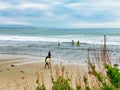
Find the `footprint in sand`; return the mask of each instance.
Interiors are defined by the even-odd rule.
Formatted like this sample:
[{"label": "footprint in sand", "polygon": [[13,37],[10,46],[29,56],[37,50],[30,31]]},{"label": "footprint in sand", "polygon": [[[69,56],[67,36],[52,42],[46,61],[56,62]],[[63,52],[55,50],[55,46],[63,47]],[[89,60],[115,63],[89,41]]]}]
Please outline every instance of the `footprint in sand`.
[{"label": "footprint in sand", "polygon": [[11,65],[11,67],[15,67],[15,65]]},{"label": "footprint in sand", "polygon": [[6,69],[9,71],[11,69]]},{"label": "footprint in sand", "polygon": [[25,77],[21,77],[21,79],[25,79]]},{"label": "footprint in sand", "polygon": [[25,74],[24,71],[19,71],[24,74]]}]

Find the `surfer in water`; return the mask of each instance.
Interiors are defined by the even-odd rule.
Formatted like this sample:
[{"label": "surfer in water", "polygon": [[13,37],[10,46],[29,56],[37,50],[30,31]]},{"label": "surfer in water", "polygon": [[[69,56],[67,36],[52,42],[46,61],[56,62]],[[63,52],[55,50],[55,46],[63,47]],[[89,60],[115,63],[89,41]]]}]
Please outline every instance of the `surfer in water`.
[{"label": "surfer in water", "polygon": [[72,46],[74,46],[74,40],[72,40],[71,44],[72,42]]},{"label": "surfer in water", "polygon": [[77,46],[80,46],[80,44],[79,40],[76,42]]}]

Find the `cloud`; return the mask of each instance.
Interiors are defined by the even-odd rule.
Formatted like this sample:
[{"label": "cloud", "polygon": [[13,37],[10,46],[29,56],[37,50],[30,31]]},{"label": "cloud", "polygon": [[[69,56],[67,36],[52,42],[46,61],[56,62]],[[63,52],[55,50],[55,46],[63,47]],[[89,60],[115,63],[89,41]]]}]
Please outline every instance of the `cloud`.
[{"label": "cloud", "polygon": [[120,6],[120,1],[116,0],[117,1],[113,0],[99,0],[101,1],[95,0],[91,0],[87,1],[81,2],[70,3],[66,4],[66,7],[74,11],[76,11],[76,12],[81,14],[82,15],[87,16],[91,16],[102,11],[105,11],[109,13],[109,12],[115,14],[112,12],[116,11],[119,12]]},{"label": "cloud", "polygon": [[29,23],[17,21],[11,20],[13,21],[4,21],[1,23],[0,24],[4,24],[15,25],[31,25]]},{"label": "cloud", "polygon": [[7,3],[2,3],[1,1],[0,6],[0,10],[10,9],[8,8],[13,7],[11,5]]},{"label": "cloud", "polygon": [[[120,27],[119,23],[120,17],[120,11],[119,13],[120,7],[120,0],[80,0],[10,0],[12,1],[6,0],[1,0],[0,3],[0,16],[6,16],[6,18],[3,18],[1,22],[6,24],[14,24],[12,23],[21,24],[32,24],[37,25],[41,24],[47,27],[47,26],[56,27],[56,24],[62,25],[68,27],[66,26],[73,27],[112,27]],[[7,19],[9,21],[6,21]],[[7,18],[12,18],[10,19]],[[18,19],[13,19],[16,18]],[[112,23],[113,21],[113,25]],[[3,21],[5,22],[2,22]]]},{"label": "cloud", "polygon": [[45,10],[50,9],[50,6],[46,4],[40,3],[36,3],[26,2],[15,5],[13,4],[0,2],[0,10],[3,10],[10,9],[8,10],[13,9],[19,10],[22,9],[20,10],[27,9],[36,9]]},{"label": "cloud", "polygon": [[120,28],[120,21],[115,21],[117,22],[98,22],[94,23],[82,22],[78,22],[70,23],[69,22],[68,27],[77,28]]},{"label": "cloud", "polygon": [[7,24],[12,25],[32,25],[30,23],[23,21],[18,20],[13,18],[4,17],[0,17],[0,24],[5,25],[9,25]]},{"label": "cloud", "polygon": [[87,9],[91,8],[89,9],[93,8],[100,9],[98,8],[105,9],[118,8],[120,8],[120,1],[116,0],[117,1],[113,0],[99,0],[101,1],[95,0],[88,0],[90,1],[78,2],[70,3],[66,4],[66,7],[75,9],[84,8],[89,8]]},{"label": "cloud", "polygon": [[26,3],[24,4],[20,4],[19,6],[15,6],[19,9],[34,9],[47,10],[50,8],[48,5],[40,3]]},{"label": "cloud", "polygon": [[50,4],[55,6],[56,5],[62,5],[63,3],[63,2],[56,0],[57,1],[53,0],[55,1],[50,3]]}]

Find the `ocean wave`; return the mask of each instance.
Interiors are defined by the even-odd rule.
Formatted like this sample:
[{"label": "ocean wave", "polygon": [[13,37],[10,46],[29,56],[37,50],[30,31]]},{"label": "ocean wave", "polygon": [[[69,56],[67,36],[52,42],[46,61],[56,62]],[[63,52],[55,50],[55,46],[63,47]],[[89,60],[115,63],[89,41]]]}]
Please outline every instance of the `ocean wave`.
[{"label": "ocean wave", "polygon": [[[73,39],[75,43],[76,42],[79,40],[81,44],[103,44],[103,36],[92,36],[78,35],[73,35],[59,36],[23,36],[13,35],[15,36],[11,35],[0,35],[0,41],[26,41],[37,42],[41,41],[46,42],[56,42],[56,44],[59,40],[62,44],[62,42],[71,42]],[[120,45],[120,36],[107,36],[107,44],[110,45]]]}]

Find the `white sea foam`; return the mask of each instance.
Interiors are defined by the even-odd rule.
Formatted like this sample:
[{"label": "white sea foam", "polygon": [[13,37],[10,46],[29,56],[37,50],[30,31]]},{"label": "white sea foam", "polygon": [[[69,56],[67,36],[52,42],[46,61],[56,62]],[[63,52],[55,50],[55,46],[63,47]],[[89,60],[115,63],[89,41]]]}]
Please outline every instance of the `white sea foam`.
[{"label": "white sea foam", "polygon": [[[79,40],[81,43],[92,44],[103,44],[103,36],[93,36],[93,37],[82,35],[73,35],[59,36],[21,36],[15,35],[17,36],[9,35],[1,35],[0,38],[1,41],[38,41],[53,42],[59,42],[57,41],[64,42],[71,42],[73,39],[75,42]],[[107,39],[107,44],[110,45],[120,45],[120,36],[108,36]]]}]

